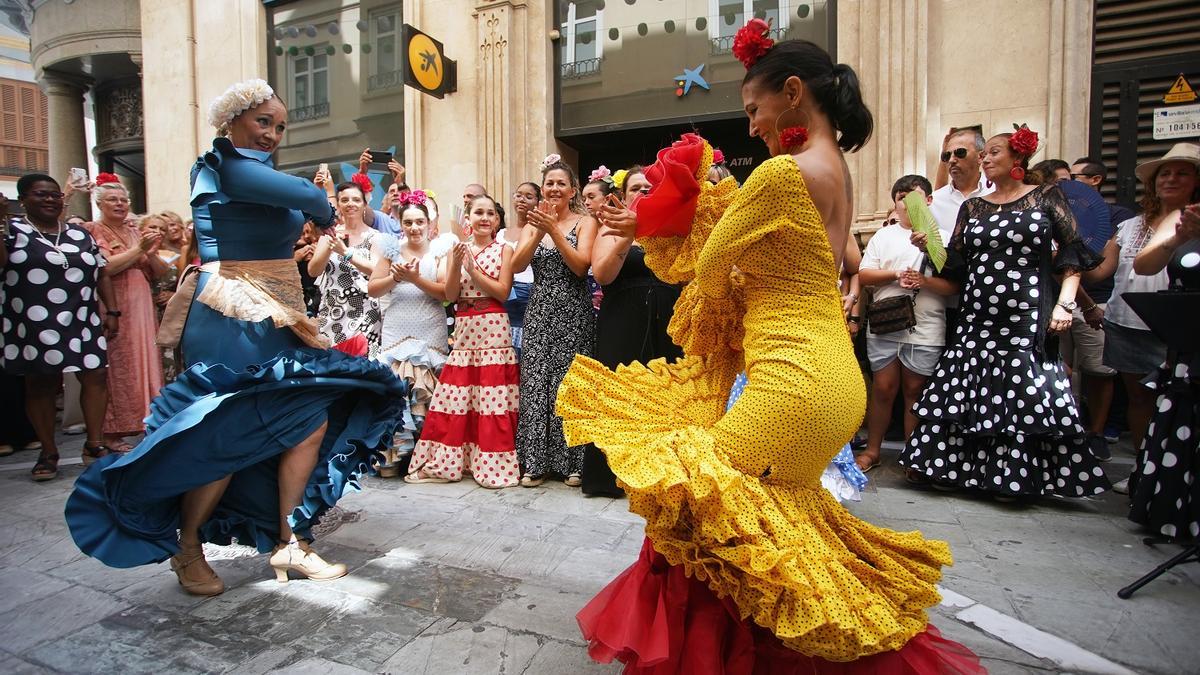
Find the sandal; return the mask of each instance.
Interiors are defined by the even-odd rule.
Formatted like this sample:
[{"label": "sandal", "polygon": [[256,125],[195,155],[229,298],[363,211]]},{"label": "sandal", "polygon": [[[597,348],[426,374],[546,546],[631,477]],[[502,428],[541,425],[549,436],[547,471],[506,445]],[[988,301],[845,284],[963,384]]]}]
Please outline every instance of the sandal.
[{"label": "sandal", "polygon": [[14,447],[9,444],[0,444],[0,457],[6,457],[12,455],[15,451]]},{"label": "sandal", "polygon": [[84,467],[88,467],[97,460],[115,452],[113,449],[103,443],[91,446],[86,442],[81,451],[81,458]]},{"label": "sandal", "polygon": [[52,454],[40,454],[36,463],[33,468],[31,473],[32,479],[36,482],[50,481],[56,478],[58,474],[58,468],[59,454],[56,452]]},{"label": "sandal", "polygon": [[872,460],[868,461],[865,467],[863,462],[858,461],[867,457],[866,453],[855,456],[855,464],[863,474],[869,473],[874,468],[880,465],[880,458],[876,457]]},{"label": "sandal", "polygon": [[134,446],[130,444],[122,438],[112,443],[101,443],[112,453],[124,454],[132,450]]},{"label": "sandal", "polygon": [[520,480],[520,485],[523,487],[536,487],[542,485],[545,480],[545,476],[534,476],[531,474],[525,474]]},{"label": "sandal", "polygon": [[434,483],[448,483],[452,481],[444,478],[429,476],[419,469],[418,471],[404,475],[404,482],[411,484]]},{"label": "sandal", "polygon": [[572,473],[564,480],[564,484],[569,487],[577,487],[581,486],[582,482],[580,474],[576,473]]}]

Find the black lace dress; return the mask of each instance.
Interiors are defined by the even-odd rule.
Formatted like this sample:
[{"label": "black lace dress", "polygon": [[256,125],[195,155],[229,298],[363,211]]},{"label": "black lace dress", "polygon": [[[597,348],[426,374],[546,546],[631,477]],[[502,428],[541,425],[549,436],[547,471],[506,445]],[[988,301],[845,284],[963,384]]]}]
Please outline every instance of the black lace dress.
[{"label": "black lace dress", "polygon": [[1041,186],[1014,202],[997,205],[978,197],[967,200],[960,209],[942,275],[962,284],[960,320],[935,372],[914,407],[919,423],[901,455],[900,463],[939,483],[1011,495],[1053,495],[1077,497],[1099,494],[1111,486],[1089,447],[1066,372],[1057,352],[1057,339],[1046,334],[1051,313],[1057,299],[1053,274],[1094,268],[1101,261],[1080,240],[1066,198],[1056,186]]},{"label": "black lace dress", "polygon": [[[1130,520],[1140,523],[1157,534],[1180,539],[1200,540],[1200,349],[1181,351],[1171,349],[1167,361],[1147,380],[1147,385],[1158,392],[1155,410],[1139,453],[1137,468],[1130,480]],[[1168,266],[1171,283],[1169,292],[1178,292],[1175,303],[1181,311],[1189,311],[1200,295],[1200,240],[1194,239],[1178,247]]]},{"label": "black lace dress", "polygon": [[[562,421],[555,411],[558,388],[576,354],[592,356],[595,342],[595,317],[587,281],[570,270],[557,248],[539,244],[531,262],[535,279],[525,315],[520,362],[520,406],[516,439],[516,450],[524,473],[536,476],[551,475],[563,477],[581,473],[585,445],[566,447]],[[566,236],[572,246],[577,246],[577,223]]]},{"label": "black lace dress", "polygon": [[[636,361],[646,363],[656,358],[665,358],[669,361],[682,357],[682,350],[673,343],[666,331],[681,289],[660,281],[645,264],[643,248],[635,245],[630,249],[617,277],[604,287],[597,325],[596,359],[610,369]],[[620,497],[625,493],[618,485],[602,451],[589,444],[584,453],[582,491],[586,495]]]}]

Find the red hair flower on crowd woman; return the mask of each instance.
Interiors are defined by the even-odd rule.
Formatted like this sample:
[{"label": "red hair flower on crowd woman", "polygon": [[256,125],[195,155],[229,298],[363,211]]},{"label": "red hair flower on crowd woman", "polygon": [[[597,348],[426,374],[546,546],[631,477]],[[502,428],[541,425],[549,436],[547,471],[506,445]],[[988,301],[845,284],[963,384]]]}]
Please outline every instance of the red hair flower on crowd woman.
[{"label": "red hair flower on crowd woman", "polygon": [[767,21],[758,18],[752,20],[736,32],[732,48],[732,54],[748,69],[774,45],[774,40],[769,37],[770,25]]},{"label": "red hair flower on crowd woman", "polygon": [[370,178],[365,173],[357,172],[351,176],[351,182],[358,186],[364,195],[370,194],[374,186]]},{"label": "red hair flower on crowd woman", "polygon": [[[1025,124],[1018,125],[1014,123],[1014,131],[1008,140],[1008,145],[1013,152],[1026,159],[1036,153],[1039,143],[1039,135]],[[1021,181],[1025,178],[1026,169],[1020,164],[1015,164],[1010,170],[1009,174],[1014,180]]]}]

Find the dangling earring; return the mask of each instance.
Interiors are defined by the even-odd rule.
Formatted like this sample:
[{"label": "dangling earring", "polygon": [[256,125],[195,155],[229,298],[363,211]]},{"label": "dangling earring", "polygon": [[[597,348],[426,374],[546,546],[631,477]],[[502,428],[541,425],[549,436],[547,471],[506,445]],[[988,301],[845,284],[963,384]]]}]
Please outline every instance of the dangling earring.
[{"label": "dangling earring", "polygon": [[990,189],[994,186],[994,184],[990,179],[986,179],[986,186],[989,190]]},{"label": "dangling earring", "polygon": [[1026,172],[1024,168],[1018,164],[1012,167],[1009,172],[1009,176],[1014,180],[1019,182],[1023,180],[1025,176]]},{"label": "dangling earring", "polygon": [[799,151],[808,140],[808,129],[806,125],[798,125],[788,126],[781,129],[779,123],[783,116],[789,112],[801,112],[798,107],[792,106],[780,113],[775,122],[775,131],[780,141],[781,149],[786,152],[793,150]]}]

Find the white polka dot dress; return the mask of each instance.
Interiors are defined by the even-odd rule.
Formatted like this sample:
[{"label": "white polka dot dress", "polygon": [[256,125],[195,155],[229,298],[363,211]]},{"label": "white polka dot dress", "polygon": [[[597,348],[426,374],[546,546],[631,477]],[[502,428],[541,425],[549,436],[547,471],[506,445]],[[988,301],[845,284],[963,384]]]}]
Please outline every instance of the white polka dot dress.
[{"label": "white polka dot dress", "polygon": [[[901,456],[901,463],[938,482],[1010,495],[1089,496],[1108,490],[1110,484],[1087,443],[1074,396],[1064,368],[1054,349],[1045,345],[1046,325],[1056,292],[1049,282],[1052,274],[1067,269],[1089,269],[1100,262],[1079,241],[1066,200],[1057,188],[1038,189],[1013,203],[998,205],[976,198],[963,204],[951,249],[962,263],[957,275],[963,282],[961,299],[962,313],[953,338],[913,410],[920,421]],[[947,264],[947,276],[956,276],[952,262]],[[1057,254],[1051,252],[1051,241],[1058,241]]]},{"label": "white polka dot dress", "polygon": [[45,374],[91,370],[107,366],[106,345],[95,289],[100,270],[106,263],[91,235],[81,226],[65,225],[61,235],[43,235],[28,223],[19,221],[11,224],[6,240],[9,259],[2,271],[3,282],[0,286],[0,329],[3,346],[0,350],[4,370],[11,375]]}]

